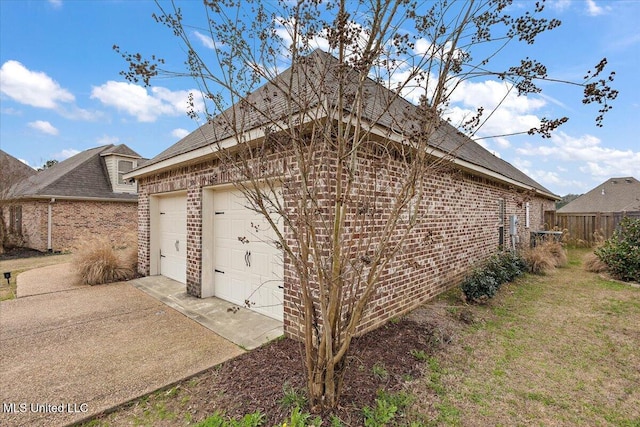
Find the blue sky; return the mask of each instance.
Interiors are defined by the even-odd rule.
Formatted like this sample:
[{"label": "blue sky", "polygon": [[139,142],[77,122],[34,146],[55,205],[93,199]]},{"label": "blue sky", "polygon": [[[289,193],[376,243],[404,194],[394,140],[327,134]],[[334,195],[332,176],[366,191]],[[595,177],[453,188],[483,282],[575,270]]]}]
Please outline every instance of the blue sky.
[{"label": "blue sky", "polygon": [[[145,157],[153,157],[199,126],[185,114],[187,96],[197,85],[188,79],[158,79],[150,89],[128,83],[119,74],[127,65],[111,48],[115,44],[131,52],[154,53],[180,64],[183,53],[176,39],[150,17],[156,5],[148,0],[93,1],[89,0],[0,0],[0,148],[36,168],[50,159],[62,160],[80,151],[100,145],[125,143]],[[482,145],[527,173],[556,194],[583,193],[611,177],[632,176],[640,179],[640,35],[637,22],[640,17],[640,0],[547,0],[547,12],[563,21],[561,27],[543,35],[530,52],[518,51],[546,63],[551,77],[577,80],[603,57],[607,57],[610,70],[616,70],[615,87],[621,92],[601,129],[595,126],[596,107],[581,105],[581,91],[558,84],[543,84],[544,94],[530,99],[509,97],[478,135],[491,136],[518,130],[542,117],[569,116],[570,120],[548,140],[533,136],[481,139]],[[453,97],[452,114],[459,114],[493,104],[505,88],[494,80],[468,83]],[[190,13],[201,13],[201,1],[178,2],[187,18]]]}]

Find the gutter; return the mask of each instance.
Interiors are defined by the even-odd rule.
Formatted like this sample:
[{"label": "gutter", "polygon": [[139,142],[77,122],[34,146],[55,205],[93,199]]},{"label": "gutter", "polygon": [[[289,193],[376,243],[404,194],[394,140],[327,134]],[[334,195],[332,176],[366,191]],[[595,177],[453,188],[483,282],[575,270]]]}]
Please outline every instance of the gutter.
[{"label": "gutter", "polygon": [[70,196],[48,195],[23,195],[25,196],[16,197],[15,200],[52,200],[53,202],[62,200],[71,201],[85,201],[108,202],[116,202],[137,203],[139,199],[129,199],[107,198],[92,197]]},{"label": "gutter", "polygon": [[[232,136],[219,141],[215,141],[205,146],[168,158],[147,166],[143,166],[124,175],[123,178],[127,180],[139,178],[200,161],[218,151],[218,144],[223,150],[237,145],[237,138]],[[440,158],[452,157],[451,162],[461,168],[474,174],[517,187],[527,191],[532,191],[539,195],[555,201],[561,200],[559,196],[507,177],[497,172],[450,155],[433,146],[430,155]],[[371,125],[369,121],[363,119],[362,124],[367,126],[366,130],[370,133],[400,144],[404,143],[402,135],[395,132],[391,129],[375,124]],[[265,137],[264,128],[255,128],[244,132],[243,136],[248,142]],[[298,112],[298,116],[302,115],[304,119],[299,122],[298,126],[315,120],[310,113],[302,114]],[[322,111],[319,106],[314,109],[316,114]],[[341,118],[334,113],[336,121]]]},{"label": "gutter", "polygon": [[50,252],[52,251],[52,206],[54,202],[55,204],[56,199],[52,197],[48,205],[48,214],[47,235],[47,251]]}]

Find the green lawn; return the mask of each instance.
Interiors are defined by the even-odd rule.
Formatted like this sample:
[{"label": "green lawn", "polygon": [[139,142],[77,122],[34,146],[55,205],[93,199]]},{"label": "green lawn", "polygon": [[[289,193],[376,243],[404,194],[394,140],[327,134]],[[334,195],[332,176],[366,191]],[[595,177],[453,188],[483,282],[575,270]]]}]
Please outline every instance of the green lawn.
[{"label": "green lawn", "polygon": [[[437,354],[430,362],[424,377],[411,387],[418,398],[414,411],[427,413],[426,421],[431,425],[474,426],[495,425],[640,426],[640,288],[607,280],[583,270],[581,261],[587,250],[574,250],[569,251],[569,265],[545,276],[526,276],[502,288],[498,296],[486,306],[472,308],[476,322],[459,333],[455,343]],[[450,304],[456,304],[456,294],[448,294]]]}]

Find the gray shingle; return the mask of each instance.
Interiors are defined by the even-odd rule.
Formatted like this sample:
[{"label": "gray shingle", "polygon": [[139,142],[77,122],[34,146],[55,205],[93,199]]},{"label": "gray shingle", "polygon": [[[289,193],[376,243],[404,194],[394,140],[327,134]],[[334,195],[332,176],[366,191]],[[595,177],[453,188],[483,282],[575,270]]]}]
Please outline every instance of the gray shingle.
[{"label": "gray shingle", "polygon": [[559,209],[557,213],[585,213],[608,212],[640,211],[640,182],[636,179],[632,177],[622,177],[620,178],[612,178],[608,180]]},{"label": "gray shingle", "polygon": [[[113,193],[108,173],[102,155],[109,151],[113,153],[114,145],[107,145],[84,151],[30,177],[14,187],[10,194],[10,198],[53,197],[98,198],[120,200],[136,200],[138,195],[134,194]],[[136,153],[125,146],[118,146],[122,153]]]},{"label": "gray shingle", "polygon": [[37,171],[16,158],[1,150],[0,151],[0,197],[4,197],[8,193],[11,186],[37,173]]},{"label": "gray shingle", "polygon": [[[227,110],[148,161],[144,166],[148,166],[207,146],[244,132],[281,120],[284,124],[291,114],[311,110],[315,107],[325,105],[332,109],[336,109],[334,96],[339,83],[336,73],[340,70],[337,59],[325,52],[316,50],[301,62],[288,69],[246,97],[245,102]],[[547,189],[507,162],[497,157],[458,131],[448,123],[443,122],[429,144],[448,154],[549,194],[553,194]],[[372,80],[367,78],[364,87],[368,101],[364,107],[363,115],[367,120],[392,130],[407,134],[420,127],[416,117],[418,108],[395,93]],[[358,76],[354,70],[342,68],[344,72],[353,73],[353,80],[348,78],[342,81],[352,81]],[[350,105],[344,105],[346,111],[355,107]],[[346,90],[356,90],[358,85],[354,85]]]}]

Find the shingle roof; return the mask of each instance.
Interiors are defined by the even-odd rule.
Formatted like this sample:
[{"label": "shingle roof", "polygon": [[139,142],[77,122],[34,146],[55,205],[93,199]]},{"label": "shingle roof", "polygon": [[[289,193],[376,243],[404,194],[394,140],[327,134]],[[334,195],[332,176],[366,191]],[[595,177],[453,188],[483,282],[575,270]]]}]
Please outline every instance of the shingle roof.
[{"label": "shingle roof", "polygon": [[111,184],[102,155],[116,152],[122,152],[138,154],[123,145],[106,145],[81,152],[30,177],[12,188],[10,194],[10,198],[52,197],[95,198],[121,200],[137,200],[137,194],[114,193]]},{"label": "shingle roof", "polygon": [[[335,71],[339,66],[338,60],[331,55],[320,50],[316,50],[301,62],[288,69],[266,84],[247,96],[243,103],[229,109],[182,139],[147,162],[145,167],[212,144],[234,135],[234,131],[225,118],[233,118],[237,129],[248,131],[280,119],[286,120],[291,113],[311,110],[314,106],[325,105],[334,108],[332,96],[336,91],[339,82],[335,75]],[[547,189],[507,162],[492,154],[444,121],[430,142],[433,147],[457,158],[478,166],[548,194],[553,194]],[[370,78],[365,83],[366,98],[371,101],[366,103],[363,113],[364,118],[380,126],[406,133],[418,128],[416,117],[417,107]],[[355,71],[346,69],[355,76]],[[357,90],[355,84],[350,90]],[[291,93],[295,96],[284,96]],[[346,105],[347,110],[352,106]],[[296,105],[289,104],[296,101]]]},{"label": "shingle roof", "polygon": [[640,211],[640,182],[636,179],[632,177],[623,177],[621,178],[612,178],[608,180],[559,209],[557,213],[583,213],[606,212]]},{"label": "shingle roof", "polygon": [[119,145],[108,148],[101,152],[102,157],[103,156],[111,154],[115,154],[125,156],[131,157],[140,158],[141,156],[133,150],[127,146],[123,144],[119,144]]},{"label": "shingle roof", "polygon": [[12,185],[29,177],[36,174],[36,170],[25,164],[16,158],[1,150],[0,151],[0,172],[1,176],[0,181],[0,197],[4,196]]}]

